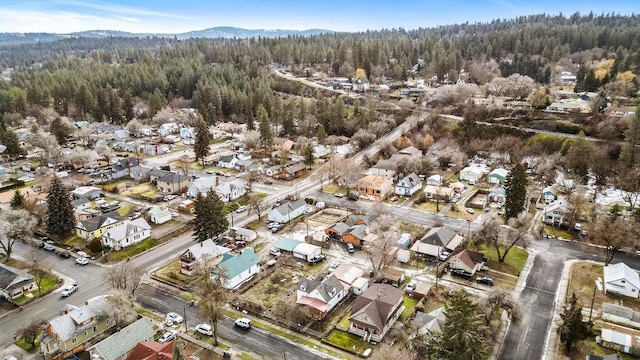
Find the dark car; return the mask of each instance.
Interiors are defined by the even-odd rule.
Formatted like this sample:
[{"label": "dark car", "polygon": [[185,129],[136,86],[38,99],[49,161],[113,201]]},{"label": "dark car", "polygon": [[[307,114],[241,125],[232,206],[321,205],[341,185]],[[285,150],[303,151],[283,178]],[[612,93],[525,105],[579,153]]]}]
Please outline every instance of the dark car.
[{"label": "dark car", "polygon": [[480,284],[484,284],[489,286],[493,286],[493,279],[489,277],[483,276],[476,279],[476,282]]},{"label": "dark car", "polygon": [[450,272],[452,276],[455,276],[463,278],[467,280],[470,280],[472,276],[472,274],[468,273],[463,270],[455,269],[451,269]]},{"label": "dark car", "polygon": [[59,255],[62,257],[66,258],[70,258],[71,257],[71,253],[69,251],[65,250],[63,251],[59,251],[58,254]]},{"label": "dark car", "polygon": [[308,262],[311,264],[316,264],[321,262],[327,258],[323,255],[319,255],[308,259]]}]

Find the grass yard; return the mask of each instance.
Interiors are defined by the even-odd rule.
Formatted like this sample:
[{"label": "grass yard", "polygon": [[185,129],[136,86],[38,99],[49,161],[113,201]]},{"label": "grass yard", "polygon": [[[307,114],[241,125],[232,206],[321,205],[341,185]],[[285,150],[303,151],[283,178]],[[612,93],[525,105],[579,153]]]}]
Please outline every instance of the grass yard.
[{"label": "grass yard", "polygon": [[117,189],[117,187],[121,184],[125,184],[131,181],[132,180],[126,179],[125,180],[121,180],[111,183],[103,185],[102,186],[103,190],[108,192],[115,193]]},{"label": "grass yard", "polygon": [[[436,213],[436,202],[427,201],[420,204],[416,205],[416,208],[421,210],[426,211],[433,213]],[[442,203],[440,205],[440,209],[441,209],[447,204]]]},{"label": "grass yard", "polygon": [[338,329],[347,332],[350,326],[349,316],[350,317],[351,315],[351,311],[348,311],[340,320],[336,325],[337,330]]},{"label": "grass yard", "polygon": [[526,262],[529,255],[527,251],[521,248],[515,247],[511,248],[511,249],[506,257],[504,262],[499,262],[495,248],[489,247],[485,244],[483,244],[479,247],[478,251],[483,253],[488,259],[487,266],[491,269],[500,272],[502,272],[516,276],[520,276],[519,275]]},{"label": "grass yard", "polygon": [[40,347],[40,340],[38,339],[35,340],[35,346],[33,346],[29,343],[27,343],[24,339],[20,339],[15,342],[16,345],[22,349],[30,353],[35,353]]},{"label": "grass yard", "polygon": [[117,262],[138,254],[143,252],[155,246],[159,243],[158,240],[151,238],[147,238],[139,243],[125,248],[119,251],[111,251],[106,254],[107,259],[113,262]]},{"label": "grass yard", "polygon": [[155,198],[156,194],[156,190],[154,186],[147,182],[148,183],[142,183],[128,189],[122,192],[121,195],[126,196],[137,195],[149,198]]},{"label": "grass yard", "polygon": [[130,205],[124,205],[117,210],[117,212],[120,216],[125,217],[132,211],[132,206]]},{"label": "grass yard", "polygon": [[552,236],[569,240],[574,240],[574,233],[566,230],[551,226],[545,224],[544,228],[545,234]]},{"label": "grass yard", "polygon": [[324,186],[322,190],[323,192],[330,193],[332,194],[340,191],[342,189],[336,184],[330,184],[325,186]]},{"label": "grass yard", "polygon": [[57,276],[51,275],[47,275],[49,276],[45,276],[41,283],[41,294],[45,294],[51,291],[56,287],[58,280]]},{"label": "grass yard", "polygon": [[144,308],[136,308],[135,311],[139,314],[143,316],[147,317],[159,322],[163,322],[165,318],[151,311]]},{"label": "grass yard", "polygon": [[249,354],[245,352],[242,352],[238,354],[238,358],[241,360],[259,360],[259,358],[255,357],[254,356]]},{"label": "grass yard", "polygon": [[447,211],[446,216],[447,216],[464,219],[472,221],[483,211],[479,209],[474,209],[474,214],[471,214],[467,213],[464,207],[459,205],[453,205],[451,210]]},{"label": "grass yard", "polygon": [[62,241],[63,244],[67,246],[75,247],[80,249],[84,249],[87,243],[85,239],[80,238],[75,235],[74,235]]},{"label": "grass yard", "polygon": [[191,277],[180,272],[181,265],[179,260],[176,260],[161,268],[156,271],[155,275],[161,278],[166,281],[182,286],[191,281]]},{"label": "grass yard", "polygon": [[361,340],[361,337],[341,330],[334,330],[325,340],[326,342],[344,350],[352,352],[361,353],[368,347],[372,344],[370,344]]},{"label": "grass yard", "polygon": [[250,229],[255,231],[256,230],[260,227],[264,225],[263,222],[259,221],[254,221],[246,226],[246,228]]},{"label": "grass yard", "polygon": [[419,301],[419,300],[410,297],[406,295],[403,295],[403,303],[405,307],[405,309],[401,316],[400,316],[399,320],[404,322],[405,321],[409,318],[415,313],[415,309]]}]

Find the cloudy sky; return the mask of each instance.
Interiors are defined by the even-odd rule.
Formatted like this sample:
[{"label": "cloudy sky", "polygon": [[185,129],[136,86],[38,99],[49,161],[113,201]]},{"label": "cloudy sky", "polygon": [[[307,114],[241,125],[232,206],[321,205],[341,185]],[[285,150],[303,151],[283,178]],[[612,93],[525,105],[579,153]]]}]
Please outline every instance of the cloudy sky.
[{"label": "cloudy sky", "polygon": [[298,30],[318,28],[340,31],[363,31],[369,29],[394,28],[402,27],[408,29],[466,22],[485,22],[497,18],[511,18],[516,16],[543,13],[558,14],[587,13],[591,11],[598,13],[640,14],[640,0],[634,0],[532,0],[308,0],[304,1],[282,0],[188,0],[184,1],[142,0],[0,0],[0,32],[45,32],[64,33],[88,30],[116,30],[140,33],[178,33],[218,26],[233,26],[254,29],[293,29]]}]

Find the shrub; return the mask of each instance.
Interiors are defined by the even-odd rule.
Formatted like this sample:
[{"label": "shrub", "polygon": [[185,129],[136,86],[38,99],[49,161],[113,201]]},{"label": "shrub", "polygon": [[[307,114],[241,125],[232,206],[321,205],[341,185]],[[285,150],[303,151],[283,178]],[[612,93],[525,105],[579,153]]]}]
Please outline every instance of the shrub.
[{"label": "shrub", "polygon": [[99,238],[95,238],[87,245],[87,249],[93,253],[99,253],[103,251],[105,249],[104,248]]}]

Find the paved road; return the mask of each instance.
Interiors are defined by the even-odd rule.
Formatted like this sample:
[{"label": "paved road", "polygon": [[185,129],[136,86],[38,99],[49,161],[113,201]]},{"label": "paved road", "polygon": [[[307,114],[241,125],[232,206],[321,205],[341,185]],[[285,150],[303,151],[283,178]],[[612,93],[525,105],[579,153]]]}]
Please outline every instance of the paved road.
[{"label": "paved road", "polygon": [[[232,344],[233,349],[253,354],[263,359],[282,359],[285,353],[287,359],[297,359],[301,360],[314,359],[327,359],[332,357],[315,353],[309,348],[291,342],[273,334],[254,327],[247,332],[234,327],[232,318],[224,318],[219,324],[219,336],[222,341],[228,344]],[[197,305],[189,307],[189,302],[177,297],[147,285],[143,285],[137,295],[136,301],[146,308],[163,314],[172,311],[185,315],[188,328],[193,328],[196,324],[204,322],[199,313]]]}]

